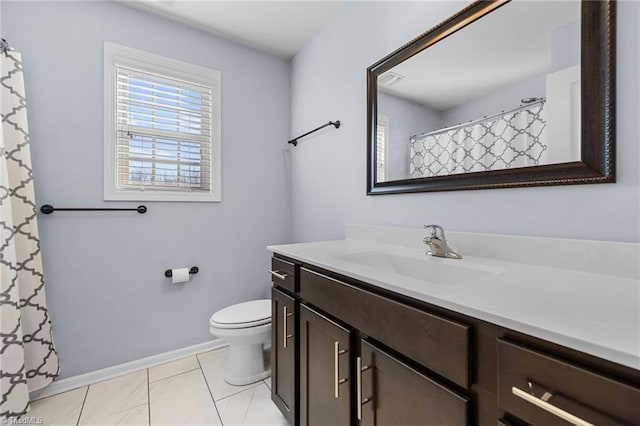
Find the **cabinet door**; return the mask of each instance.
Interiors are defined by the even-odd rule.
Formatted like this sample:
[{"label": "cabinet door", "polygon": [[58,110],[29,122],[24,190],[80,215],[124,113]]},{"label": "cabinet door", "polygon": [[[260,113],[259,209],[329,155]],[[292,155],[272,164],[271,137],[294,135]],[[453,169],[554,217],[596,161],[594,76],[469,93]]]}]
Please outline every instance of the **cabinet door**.
[{"label": "cabinet door", "polygon": [[431,379],[378,348],[361,339],[361,357],[357,357],[356,370],[356,412],[361,425],[392,426],[419,425],[440,426],[461,426],[468,425],[469,399]]},{"label": "cabinet door", "polygon": [[304,426],[317,426],[321,425],[332,426],[349,425],[351,420],[350,403],[350,331],[303,305],[300,305],[300,424]]},{"label": "cabinet door", "polygon": [[291,425],[295,425],[295,374],[296,370],[295,359],[295,324],[295,299],[272,287],[272,343],[271,347],[272,379],[271,392],[273,401],[287,419]]}]

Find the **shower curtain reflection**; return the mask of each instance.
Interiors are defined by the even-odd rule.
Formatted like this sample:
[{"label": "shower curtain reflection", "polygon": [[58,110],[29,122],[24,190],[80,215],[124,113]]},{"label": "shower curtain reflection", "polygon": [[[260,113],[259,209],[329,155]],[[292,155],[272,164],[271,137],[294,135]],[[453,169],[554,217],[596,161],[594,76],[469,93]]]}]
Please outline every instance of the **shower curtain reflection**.
[{"label": "shower curtain reflection", "polygon": [[545,156],[548,150],[545,131],[547,122],[544,116],[544,101],[531,107],[507,113],[496,118],[483,120],[464,126],[457,126],[450,130],[434,132],[412,137],[410,141],[410,153],[409,178],[438,176],[539,165],[545,163]]}]

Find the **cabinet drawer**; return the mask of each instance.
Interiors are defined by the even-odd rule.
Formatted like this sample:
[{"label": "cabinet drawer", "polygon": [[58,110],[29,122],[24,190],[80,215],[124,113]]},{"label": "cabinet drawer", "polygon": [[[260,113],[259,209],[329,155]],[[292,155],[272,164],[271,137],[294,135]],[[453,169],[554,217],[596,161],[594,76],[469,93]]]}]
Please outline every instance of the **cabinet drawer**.
[{"label": "cabinet drawer", "polygon": [[296,283],[296,276],[295,272],[296,268],[295,264],[278,258],[272,257],[271,268],[270,272],[272,281],[275,286],[281,287],[291,292],[297,292]]},{"label": "cabinet drawer", "polygon": [[470,342],[470,327],[433,314],[428,313],[344,283],[301,267],[300,274],[300,294],[303,299],[331,314],[350,325],[440,375],[465,388],[469,388]]},{"label": "cabinet drawer", "polygon": [[[535,425],[564,426],[570,424],[619,425],[623,424],[636,425],[640,424],[640,389],[633,387],[557,358],[514,344],[498,339],[498,406],[527,422]],[[585,422],[580,424],[580,418]]]}]

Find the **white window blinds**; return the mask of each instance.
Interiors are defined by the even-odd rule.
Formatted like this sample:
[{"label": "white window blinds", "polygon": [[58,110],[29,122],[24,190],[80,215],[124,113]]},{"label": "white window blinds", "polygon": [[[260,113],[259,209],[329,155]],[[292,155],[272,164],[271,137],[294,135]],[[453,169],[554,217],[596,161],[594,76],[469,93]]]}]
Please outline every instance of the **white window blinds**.
[{"label": "white window blinds", "polygon": [[381,182],[386,181],[387,159],[387,145],[389,121],[387,117],[382,115],[377,115],[376,138],[376,181]]},{"label": "white window blinds", "polygon": [[116,118],[116,180],[118,189],[138,189],[186,191],[210,191],[212,186],[212,140],[213,126],[220,125],[213,122],[212,87],[120,64],[115,64],[116,78],[115,110]]}]

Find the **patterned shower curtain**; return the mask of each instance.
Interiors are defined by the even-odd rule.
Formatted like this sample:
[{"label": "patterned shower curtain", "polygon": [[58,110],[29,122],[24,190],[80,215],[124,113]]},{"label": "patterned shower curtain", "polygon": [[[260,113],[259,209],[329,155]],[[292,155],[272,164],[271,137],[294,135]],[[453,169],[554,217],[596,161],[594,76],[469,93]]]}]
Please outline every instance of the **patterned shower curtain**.
[{"label": "patterned shower curtain", "polygon": [[46,304],[35,204],[25,96],[21,58],[17,52],[0,50],[0,109],[2,124],[0,135],[0,368],[0,422],[23,414],[28,410],[29,392],[43,388],[56,378],[59,370],[58,357],[53,342],[50,322]]},{"label": "patterned shower curtain", "polygon": [[548,150],[546,135],[546,122],[543,102],[534,106],[515,112],[506,113],[498,117],[446,131],[435,132],[421,136],[415,136],[410,139],[410,157],[409,172],[410,178],[427,177],[531,166],[545,163]]}]

